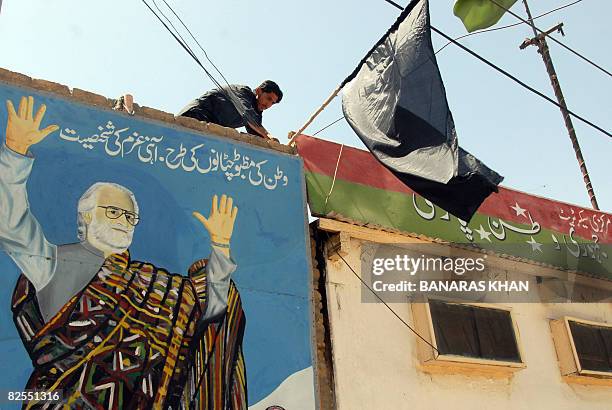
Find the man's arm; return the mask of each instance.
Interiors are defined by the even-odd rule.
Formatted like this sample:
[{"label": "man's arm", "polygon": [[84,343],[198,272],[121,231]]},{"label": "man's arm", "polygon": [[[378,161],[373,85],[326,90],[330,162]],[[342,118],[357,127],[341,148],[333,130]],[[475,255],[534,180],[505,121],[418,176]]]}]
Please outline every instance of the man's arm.
[{"label": "man's arm", "polygon": [[211,254],[205,269],[208,287],[207,302],[207,307],[203,319],[211,319],[219,316],[225,312],[227,308],[228,296],[230,285],[231,274],[236,270],[237,266],[231,258],[227,256],[218,248],[213,246]]},{"label": "man's arm", "polygon": [[30,210],[27,196],[26,183],[31,171],[34,160],[31,155],[27,155],[30,146],[40,141],[53,131],[57,130],[58,126],[50,126],[42,130],[38,130],[45,111],[45,105],[41,106],[37,114],[32,116],[34,105],[32,96],[27,99],[23,97],[19,106],[18,112],[16,112],[11,101],[7,101],[8,116],[6,134],[6,144],[0,145],[0,248],[6,251],[38,291],[49,282],[53,272],[56,256],[57,248],[46,240],[42,228]]},{"label": "man's arm", "polygon": [[207,308],[203,319],[211,319],[224,313],[227,307],[227,300],[231,274],[236,270],[236,265],[230,256],[230,241],[233,233],[233,229],[238,210],[233,204],[233,198],[222,195],[220,201],[214,194],[210,214],[207,219],[197,211],[192,214],[202,223],[210,235],[212,251],[210,258],[206,266],[206,278],[208,286],[207,303]]},{"label": "man's arm", "polygon": [[246,127],[248,131],[251,130],[255,131],[258,134],[262,137],[268,139],[272,139],[278,141],[278,139],[277,139],[270,134],[263,126],[264,125],[258,125],[252,122],[248,122],[247,124],[248,126]]}]

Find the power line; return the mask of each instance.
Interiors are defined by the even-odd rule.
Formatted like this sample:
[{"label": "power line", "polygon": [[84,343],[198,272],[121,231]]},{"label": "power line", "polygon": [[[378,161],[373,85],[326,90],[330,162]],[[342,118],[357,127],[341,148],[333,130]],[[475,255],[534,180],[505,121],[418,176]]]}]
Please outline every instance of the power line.
[{"label": "power line", "polygon": [[[228,82],[228,87],[223,87],[217,80],[206,68],[170,20],[159,8],[154,0],[152,0],[159,12],[168,21],[167,25],[162,19],[145,0],[141,0],[179,44],[194,60],[203,70],[217,88],[227,99],[231,101],[234,106],[241,116],[244,117],[246,111],[240,99],[232,88]],[[207,60],[208,60],[227,83],[227,79],[225,77],[208,56],[204,49],[195,38],[184,22],[180,18],[177,14],[167,2],[163,0],[164,2],[185,28],[196,42],[205,55]],[[174,31],[169,28],[168,23],[174,30]],[[246,121],[250,121],[248,117]]]},{"label": "power line", "polygon": [[183,42],[179,37],[180,35],[175,34],[161,18],[145,0],[141,0],[151,12],[161,23],[166,29],[181,46],[194,60],[203,70],[212,82],[218,87],[220,87],[220,85],[214,77],[204,66],[200,61],[195,54],[188,45]]},{"label": "power line", "polygon": [[529,25],[529,26],[534,28],[538,32],[544,36],[547,37],[559,45],[577,56],[606,74],[612,77],[612,73],[602,67],[586,57],[569,47],[549,34],[543,31],[534,25],[531,24],[526,20],[517,14],[499,4],[496,0],[488,0],[490,1],[499,7],[515,17],[525,24]]},{"label": "power line", "polygon": [[[555,101],[541,92],[528,85],[503,69],[459,43],[455,41],[444,33],[432,26],[431,29],[440,35],[453,43],[478,59],[514,81],[520,85],[558,107],[563,108]],[[610,137],[612,137],[611,133],[594,124],[590,121],[568,109],[567,112],[574,117],[588,125]]]},{"label": "power line", "polygon": [[[438,29],[430,25],[431,30],[435,32],[481,61],[505,76],[509,78],[526,89],[539,96],[559,108],[563,109],[558,102],[555,101],[541,92],[535,89],[503,69],[478,54],[455,40]],[[612,138],[612,134],[581,116],[568,109],[567,112],[574,117],[579,120],[595,129]],[[401,6],[391,0],[383,0],[399,9],[404,10]],[[351,74],[345,81],[349,80],[353,74]]]},{"label": "power line", "polygon": [[[157,3],[156,0],[152,0],[155,7],[161,15],[168,23],[172,28],[180,40],[181,44],[183,44],[193,58],[194,57],[199,63],[199,59],[196,58],[195,53],[191,47],[188,44],[180,33],[176,28],[172,22],[165,14],[160,8]],[[215,84],[217,84],[215,80],[211,78]],[[167,25],[166,28],[168,28]]]},{"label": "power line", "polygon": [[547,12],[543,13],[539,15],[534,18],[535,19],[548,15],[552,13],[571,6],[581,2],[582,0],[577,0],[573,2],[556,8]]},{"label": "power line", "polygon": [[[191,37],[196,43],[208,61],[215,69],[223,79],[228,86],[230,85],[229,83],[221,71],[217,67],[209,57],[206,51],[192,33],[188,27],[173,9],[166,1],[167,0],[162,0],[175,16],[187,31]],[[578,0],[581,1],[583,0]]]},{"label": "power line", "polygon": [[397,3],[391,0],[383,0],[390,4],[401,10],[405,9]]},{"label": "power line", "polygon": [[[486,29],[470,33],[454,38],[455,41],[471,36],[488,32],[496,31],[518,26],[524,23],[518,22],[504,26]],[[573,2],[559,7],[558,7],[547,12],[541,14],[534,17],[534,20],[540,18],[576,4],[581,2],[584,0],[577,0]],[[334,125],[341,120],[344,119],[344,115],[339,118],[328,124],[319,130],[312,134],[312,136],[315,136],[326,129]],[[453,41],[448,41],[445,45],[438,49],[434,54],[438,54],[449,45],[453,44]],[[395,5],[395,3],[391,2],[390,3]]]},{"label": "power line", "polygon": [[314,133],[312,136],[315,136],[326,129],[332,126],[338,122],[345,118],[343,114],[342,116],[330,123]]},{"label": "power line", "polygon": [[[454,40],[458,40],[475,35],[482,34],[488,32],[496,31],[518,26],[524,23],[520,22],[517,22],[519,23],[515,23],[503,26],[497,27],[481,30],[474,32],[465,34],[454,38]],[[577,0],[573,2],[556,8],[549,11],[536,16],[533,19],[535,20],[555,12],[571,6],[581,2],[584,0]],[[443,46],[434,53],[437,54],[447,47],[449,45],[453,43],[450,41]]]},{"label": "power line", "polygon": [[381,302],[382,302],[385,307],[413,333],[433,349],[434,349],[437,354],[440,354],[439,350],[431,343],[422,336],[412,327],[393,310],[373,289],[362,279],[348,263],[340,254],[337,250],[335,252],[342,260],[360,282]]}]

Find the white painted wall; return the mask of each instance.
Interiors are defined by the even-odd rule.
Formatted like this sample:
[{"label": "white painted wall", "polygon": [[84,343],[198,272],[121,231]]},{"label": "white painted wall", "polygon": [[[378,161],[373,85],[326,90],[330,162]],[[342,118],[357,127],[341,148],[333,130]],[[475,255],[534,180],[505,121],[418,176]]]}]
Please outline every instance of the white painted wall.
[{"label": "white painted wall", "polygon": [[[361,303],[360,282],[341,260],[336,262],[328,261],[327,272],[327,294],[334,362],[335,392],[338,410],[378,409],[383,410],[487,409],[542,410],[612,409],[612,387],[569,385],[562,381],[548,321],[566,315],[601,322],[612,323],[612,303],[573,304],[539,304],[527,303],[505,304],[513,307],[513,315],[519,329],[523,359],[527,366],[508,380],[459,375],[429,375],[417,369],[416,336],[380,303]],[[351,238],[351,253],[344,257],[357,273],[361,272],[359,241]],[[413,324],[410,305],[397,303],[389,305],[408,323]]]}]

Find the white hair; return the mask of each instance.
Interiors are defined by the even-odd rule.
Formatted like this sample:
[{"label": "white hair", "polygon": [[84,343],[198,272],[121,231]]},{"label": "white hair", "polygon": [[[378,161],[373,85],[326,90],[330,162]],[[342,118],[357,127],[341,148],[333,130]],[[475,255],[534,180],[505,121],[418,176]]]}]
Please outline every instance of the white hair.
[{"label": "white hair", "polygon": [[135,213],[138,214],[139,208],[134,194],[127,188],[119,184],[108,182],[97,182],[87,189],[83,195],[79,198],[77,209],[78,213],[77,217],[78,237],[79,241],[85,241],[87,236],[87,223],[85,222],[84,213],[93,210],[96,206],[99,189],[106,187],[112,187],[126,193],[130,198],[133,204]]}]

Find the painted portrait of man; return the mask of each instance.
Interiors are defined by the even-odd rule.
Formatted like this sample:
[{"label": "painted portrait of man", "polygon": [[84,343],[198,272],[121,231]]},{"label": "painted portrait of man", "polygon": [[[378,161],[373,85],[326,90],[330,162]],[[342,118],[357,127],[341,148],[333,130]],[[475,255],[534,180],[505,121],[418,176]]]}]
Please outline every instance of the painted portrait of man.
[{"label": "painted portrait of man", "polygon": [[[132,260],[129,250],[135,229],[140,221],[138,200],[128,188],[112,182],[96,182],[83,193],[77,204],[78,241],[70,244],[52,244],[45,238],[44,229],[30,210],[26,187],[30,173],[36,162],[29,149],[59,128],[55,124],[40,129],[47,108],[42,104],[34,114],[34,97],[23,97],[16,110],[11,100],[7,101],[8,118],[5,141],[0,148],[0,245],[22,271],[13,294],[12,307],[15,324],[35,367],[25,388],[40,391],[62,391],[62,403],[74,408],[187,408],[201,402],[206,409],[246,408],[246,379],[241,345],[245,322],[238,292],[230,278],[236,266],[230,255],[232,233],[238,210],[231,197],[213,195],[210,215],[205,217],[197,211],[192,212],[210,238],[211,252],[209,258],[194,261],[186,276],[173,274],[150,263]],[[43,407],[46,403],[30,402],[31,407]]]}]

